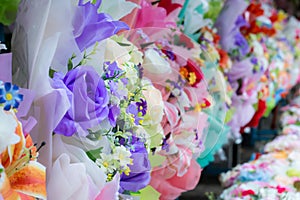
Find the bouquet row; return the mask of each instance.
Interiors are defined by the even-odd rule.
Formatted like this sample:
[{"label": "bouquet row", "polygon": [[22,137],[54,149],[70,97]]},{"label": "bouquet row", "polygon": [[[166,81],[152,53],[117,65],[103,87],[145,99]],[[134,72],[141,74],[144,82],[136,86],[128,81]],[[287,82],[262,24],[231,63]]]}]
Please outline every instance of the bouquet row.
[{"label": "bouquet row", "polygon": [[299,171],[299,162],[298,157],[300,153],[299,147],[300,137],[300,128],[297,120],[291,120],[292,118],[299,117],[300,104],[299,98],[295,99],[292,104],[284,108],[284,112],[281,119],[283,127],[282,134],[264,146],[264,154],[259,156],[253,161],[237,166],[231,171],[224,173],[219,177],[224,187],[229,187],[224,190],[219,199],[296,199],[300,198],[299,187],[300,176]]},{"label": "bouquet row", "polygon": [[12,51],[0,55],[0,96],[3,130],[0,142],[1,152],[1,178],[0,193],[4,199],[46,198],[57,199],[175,199],[183,192],[193,189],[198,183],[202,168],[212,161],[214,153],[230,138],[238,139],[245,128],[257,125],[259,119],[273,108],[284,93],[299,80],[299,21],[278,10],[269,2],[234,0],[224,2],[219,0],[176,1],[168,0],[157,1],[141,0],[128,1],[88,0],[71,1],[47,0],[17,1],[1,1],[1,22],[5,25],[4,32],[12,32],[11,42],[0,44],[2,52]]}]

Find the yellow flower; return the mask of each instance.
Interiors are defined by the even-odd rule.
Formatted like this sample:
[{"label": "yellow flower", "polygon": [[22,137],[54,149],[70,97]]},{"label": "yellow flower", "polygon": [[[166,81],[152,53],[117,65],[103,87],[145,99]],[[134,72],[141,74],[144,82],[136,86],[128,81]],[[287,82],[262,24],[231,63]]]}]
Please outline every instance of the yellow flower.
[{"label": "yellow flower", "polygon": [[104,161],[103,164],[103,165],[106,169],[109,165],[108,162]]},{"label": "yellow flower", "polygon": [[185,67],[181,67],[179,73],[180,71],[180,75],[184,78],[188,78],[189,73],[187,69]]},{"label": "yellow flower", "polygon": [[197,103],[194,108],[195,111],[197,112],[201,112],[202,108],[200,104]]},{"label": "yellow flower", "polygon": [[278,21],[282,22],[284,20],[287,18],[287,14],[284,12],[280,10],[278,13]]},{"label": "yellow flower", "polygon": [[127,167],[124,172],[125,175],[129,176],[129,174],[131,171],[129,167]]},{"label": "yellow flower", "polygon": [[192,85],[196,82],[197,78],[195,73],[194,72],[190,72],[192,73],[189,73],[189,77],[188,80],[190,85]]}]

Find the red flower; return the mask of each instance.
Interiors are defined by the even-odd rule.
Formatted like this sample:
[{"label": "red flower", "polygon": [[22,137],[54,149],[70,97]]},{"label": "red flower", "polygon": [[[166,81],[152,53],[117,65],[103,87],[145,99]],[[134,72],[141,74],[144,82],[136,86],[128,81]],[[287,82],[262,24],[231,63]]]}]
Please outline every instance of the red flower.
[{"label": "red flower", "polygon": [[177,8],[181,8],[183,6],[181,5],[176,3],[172,3],[172,0],[161,0],[158,5],[160,7],[162,7],[166,9],[167,13],[168,14],[177,9]]},{"label": "red flower", "polygon": [[244,133],[244,129],[247,127],[257,127],[259,124],[260,120],[263,116],[267,108],[267,105],[265,100],[263,100],[259,99],[258,104],[258,108],[256,112],[250,121],[251,122],[248,122],[245,126],[241,128],[240,132],[243,133]]},{"label": "red flower", "polygon": [[278,18],[278,13],[277,12],[273,12],[271,17],[270,18],[270,19],[273,23],[277,21],[278,21],[279,17]]},{"label": "red flower", "polygon": [[[257,20],[258,17],[264,15],[264,11],[261,7],[261,4],[253,3],[251,3],[248,7],[246,11],[244,13],[244,17],[248,22],[250,26],[245,26],[240,28],[241,33],[246,37],[250,34],[256,34],[263,33],[268,36],[271,36],[275,34],[276,32],[276,31],[273,27],[269,28],[268,28],[264,26],[259,26],[256,20]],[[270,18],[270,19],[272,22],[278,18],[278,16],[277,15],[273,13],[273,14]]]},{"label": "red flower", "polygon": [[243,197],[246,196],[251,195],[255,195],[255,192],[252,190],[244,190],[246,191],[242,191],[242,195]]},{"label": "red flower", "polygon": [[226,69],[228,66],[227,67],[228,63],[229,59],[230,59],[227,53],[227,52],[220,48],[217,48],[218,52],[220,56],[220,59],[219,64],[222,69]]},{"label": "red flower", "polygon": [[283,193],[283,192],[287,191],[286,188],[282,187],[278,185],[276,188],[279,194]]},{"label": "red flower", "polygon": [[261,4],[251,3],[248,7],[246,11],[247,13],[247,11],[251,14],[250,17],[250,21],[257,19],[255,18],[264,14],[264,10],[261,8]]},{"label": "red flower", "polygon": [[212,104],[205,98],[204,98],[202,103],[201,106],[202,108],[206,108],[210,106]]},{"label": "red flower", "polygon": [[181,66],[180,72],[181,76],[188,81],[189,84],[193,87],[194,87],[202,80],[203,80],[204,75],[202,73],[200,68],[196,63],[189,59],[188,60],[186,66],[182,67]]}]

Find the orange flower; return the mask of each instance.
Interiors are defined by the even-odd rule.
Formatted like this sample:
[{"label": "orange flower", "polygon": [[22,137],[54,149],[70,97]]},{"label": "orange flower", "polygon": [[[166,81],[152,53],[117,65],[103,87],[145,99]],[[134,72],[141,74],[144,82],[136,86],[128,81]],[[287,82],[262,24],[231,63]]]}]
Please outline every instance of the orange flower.
[{"label": "orange flower", "polygon": [[230,59],[227,53],[227,52],[220,48],[217,48],[219,55],[220,55],[220,59],[219,64],[222,70],[224,70],[230,67],[231,66],[228,66],[230,62]]},{"label": "orange flower", "polygon": [[18,124],[15,133],[20,137],[20,141],[17,144],[11,145],[1,154],[1,160],[0,168],[2,167],[2,172],[0,175],[0,192],[4,199],[9,200],[23,200],[40,198],[41,199],[46,199],[46,194],[45,167],[36,161],[37,155],[36,149],[32,142],[31,136],[27,135],[26,140],[23,134],[22,129],[21,123],[16,120]]},{"label": "orange flower", "polygon": [[186,66],[180,68],[180,75],[185,79],[186,79],[191,86],[194,87],[202,80],[203,80],[204,76],[200,68],[196,63],[189,59],[188,60]]}]

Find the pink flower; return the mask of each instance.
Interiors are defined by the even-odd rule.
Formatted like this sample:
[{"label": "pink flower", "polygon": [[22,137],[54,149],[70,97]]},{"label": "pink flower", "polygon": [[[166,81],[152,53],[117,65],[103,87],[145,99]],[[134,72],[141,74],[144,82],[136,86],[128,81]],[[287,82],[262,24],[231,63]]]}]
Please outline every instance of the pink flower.
[{"label": "pink flower", "polygon": [[166,173],[167,175],[170,170],[172,171],[172,164],[169,165],[171,166],[165,166],[164,168],[154,169],[152,172],[150,185],[154,188],[159,192],[161,193],[160,200],[171,200],[175,199],[183,192],[194,189],[198,182],[199,182],[201,171],[202,170],[195,160],[191,160],[190,166],[186,168],[187,172],[183,175],[174,174],[174,175],[170,177],[166,177],[165,175]]},{"label": "pink flower", "polygon": [[167,12],[165,8],[161,7],[153,6],[146,0],[142,0],[141,3],[141,9],[138,11],[136,19],[137,18],[134,28],[151,27],[158,27],[162,28],[170,26],[176,27],[175,21],[168,21],[167,18]]}]

